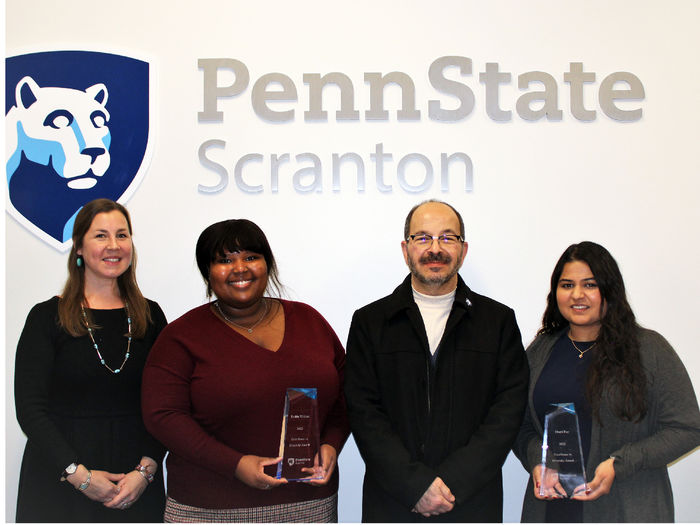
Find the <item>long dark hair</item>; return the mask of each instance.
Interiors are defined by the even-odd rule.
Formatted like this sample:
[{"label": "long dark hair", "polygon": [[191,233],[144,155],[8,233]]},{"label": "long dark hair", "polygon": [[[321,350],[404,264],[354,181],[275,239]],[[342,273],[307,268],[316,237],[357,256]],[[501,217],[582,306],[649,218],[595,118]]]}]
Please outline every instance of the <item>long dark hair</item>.
[{"label": "long dark hair", "polygon": [[585,241],[568,247],[557,262],[551,277],[549,294],[539,334],[554,334],[570,325],[559,310],[557,302],[557,289],[565,264],[576,261],[584,262],[588,265],[597,283],[602,302],[606,309],[601,319],[601,327],[596,340],[596,346],[586,379],[586,397],[596,418],[600,421],[600,406],[603,395],[611,397],[613,413],[625,421],[639,421],[646,415],[647,409],[646,399],[647,381],[641,361],[638,328],[634,314],[627,300],[624,282],[617,263],[610,253],[601,245],[589,241]]},{"label": "long dark hair", "polygon": [[211,297],[212,293],[210,281],[210,265],[217,257],[222,256],[225,252],[248,251],[262,255],[267,265],[268,281],[268,292],[272,289],[279,298],[283,288],[279,279],[276,262],[267,238],[261,228],[251,221],[246,219],[231,219],[211,224],[201,233],[196,245],[196,261],[201,274],[207,286],[207,297]]},{"label": "long dark hair", "polygon": [[[101,198],[89,202],[80,210],[75,219],[72,236],[73,245],[68,258],[68,277],[58,304],[59,323],[71,336],[78,337],[88,333],[81,314],[81,306],[84,300],[85,272],[85,266],[77,264],[77,251],[82,248],[83,241],[96,215],[113,211],[119,211],[125,217],[130,235],[132,234],[132,227],[129,214],[125,207],[118,203],[108,199]],[[130,266],[117,279],[117,283],[122,299],[128,303],[129,311],[132,321],[132,333],[135,338],[140,338],[144,336],[148,325],[151,321],[150,309],[137,284],[135,271],[137,258],[135,247],[132,247],[132,260]]]}]

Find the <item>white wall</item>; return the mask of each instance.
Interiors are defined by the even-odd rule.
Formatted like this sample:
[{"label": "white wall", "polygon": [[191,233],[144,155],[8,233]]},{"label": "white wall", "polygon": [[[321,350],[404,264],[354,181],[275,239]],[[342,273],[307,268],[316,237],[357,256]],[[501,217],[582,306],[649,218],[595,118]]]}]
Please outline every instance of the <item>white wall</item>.
[{"label": "white wall", "polygon": [[[549,275],[558,256],[568,244],[589,238],[605,245],[620,263],[639,322],[662,333],[674,345],[700,391],[700,367],[693,305],[700,294],[698,229],[700,80],[697,64],[699,3],[690,1],[586,2],[370,1],[237,2],[208,0],[189,2],[124,0],[99,7],[83,0],[7,0],[6,56],[53,49],[85,49],[151,57],[157,70],[157,98],[154,153],[148,173],[129,203],[139,255],[139,281],[147,296],[158,301],[171,321],[206,298],[194,261],[194,241],[205,226],[223,218],[246,217],[258,223],[268,234],[291,298],[310,303],[325,315],[344,342],[353,310],[391,291],[406,273],[399,247],[405,214],[415,202],[434,197],[449,201],[464,213],[470,250],[462,274],[472,288],[514,307],[526,345],[533,337],[543,310]],[[6,520],[13,521],[20,461],[25,439],[14,418],[13,387],[14,351],[26,314],[33,304],[59,292],[65,276],[65,255],[43,244],[8,216],[6,222]],[[437,183],[421,193],[404,192],[395,177],[398,159],[411,152],[428,156],[438,173],[440,152],[468,154],[473,162],[473,192],[455,175],[447,193]],[[428,82],[428,68],[436,58],[451,55],[470,57],[473,73],[460,78],[455,70],[448,74],[469,86],[475,95],[475,110],[459,122],[443,123],[428,118],[429,99],[455,108],[456,99],[436,91]],[[204,93],[199,58],[233,58],[245,63],[250,73],[250,86],[241,95],[219,101],[224,123],[198,123]],[[419,121],[397,121],[398,91],[387,89],[388,121],[372,122],[365,119],[370,94],[363,73],[404,71],[416,84]],[[309,96],[302,74],[343,72],[353,80],[358,122],[335,122],[337,102],[331,89],[324,93],[329,122],[305,122]],[[518,74],[541,70],[556,78],[561,121],[524,121],[516,112]],[[622,123],[605,116],[597,102],[601,79],[617,71],[630,71],[642,81],[647,97],[619,106],[644,109],[641,121]],[[285,73],[297,86],[299,102],[270,104],[274,110],[295,109],[293,121],[273,124],[255,114],[250,98],[253,82],[270,72]],[[696,452],[671,468],[678,521],[696,521],[700,515],[696,478],[700,457]],[[341,456],[340,521],[359,521],[363,464],[351,440]],[[488,61],[513,74],[511,82],[500,87],[500,108],[513,111],[510,121],[496,122],[486,114],[485,91],[478,77]],[[367,164],[366,192],[358,193],[350,176],[336,193],[331,189],[331,153],[357,152]],[[569,85],[563,80],[571,62],[581,62],[597,79],[584,88],[584,106],[597,112],[595,120],[582,123],[570,111]],[[218,177],[199,162],[198,147],[211,138],[227,141],[226,149],[209,155],[231,172],[228,186],[217,194],[202,194],[197,185],[213,185]],[[316,154],[323,163],[323,191],[302,195],[290,181],[295,170],[309,165],[293,158],[304,151]],[[505,466],[505,521],[517,521],[527,475],[511,455]],[[247,166],[244,176],[249,184],[262,184],[265,190],[255,195],[241,191],[234,182],[233,167],[243,154],[262,153],[264,162]],[[378,142],[394,157],[385,167],[390,192],[379,192],[370,156]],[[290,153],[293,162],[280,169],[279,192],[271,193],[269,176],[270,154]],[[408,173],[416,185],[421,172]]]}]

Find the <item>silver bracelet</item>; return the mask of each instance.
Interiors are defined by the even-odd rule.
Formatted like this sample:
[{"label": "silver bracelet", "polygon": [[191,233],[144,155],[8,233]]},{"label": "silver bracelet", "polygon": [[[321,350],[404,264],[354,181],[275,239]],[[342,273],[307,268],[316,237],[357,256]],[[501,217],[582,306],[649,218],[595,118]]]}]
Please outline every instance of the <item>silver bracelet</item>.
[{"label": "silver bracelet", "polygon": [[139,464],[133,469],[136,471],[140,473],[148,483],[149,484],[153,482],[154,478],[154,474],[150,473],[147,468],[147,467],[141,464]]},{"label": "silver bracelet", "polygon": [[79,485],[78,490],[83,491],[84,491],[89,487],[91,480],[91,472],[89,469],[88,472],[87,479],[83,483]]}]

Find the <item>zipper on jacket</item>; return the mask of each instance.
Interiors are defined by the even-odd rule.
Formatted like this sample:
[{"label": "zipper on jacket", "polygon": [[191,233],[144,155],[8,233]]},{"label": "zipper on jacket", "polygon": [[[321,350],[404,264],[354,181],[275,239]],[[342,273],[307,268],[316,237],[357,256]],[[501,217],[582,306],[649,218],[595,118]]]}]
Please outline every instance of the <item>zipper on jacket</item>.
[{"label": "zipper on jacket", "polygon": [[430,378],[431,366],[430,357],[426,361],[426,382],[427,402],[428,414],[430,417],[431,411],[431,382]]}]

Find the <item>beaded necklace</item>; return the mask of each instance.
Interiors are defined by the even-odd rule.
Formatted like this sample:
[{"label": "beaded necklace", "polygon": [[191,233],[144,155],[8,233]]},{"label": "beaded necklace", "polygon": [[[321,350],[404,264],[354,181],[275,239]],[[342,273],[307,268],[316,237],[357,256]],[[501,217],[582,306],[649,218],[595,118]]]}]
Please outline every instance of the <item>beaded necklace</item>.
[{"label": "beaded necklace", "polygon": [[101,364],[113,374],[117,374],[121,372],[130,355],[130,347],[132,339],[132,334],[131,319],[128,304],[125,300],[125,309],[127,314],[128,334],[128,340],[126,352],[124,359],[120,366],[116,369],[110,368],[106,363],[100,352],[94,337],[93,330],[89,324],[87,315],[84,307],[81,303],[81,312],[94,348],[96,350],[98,358]]}]

